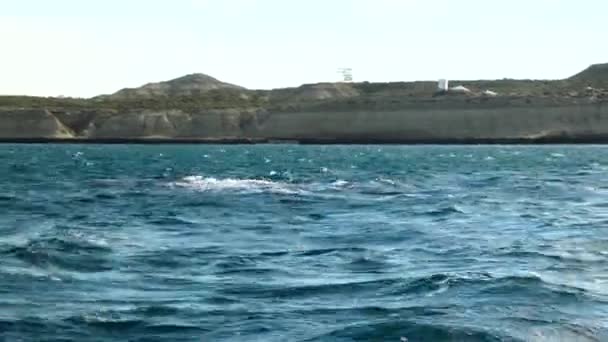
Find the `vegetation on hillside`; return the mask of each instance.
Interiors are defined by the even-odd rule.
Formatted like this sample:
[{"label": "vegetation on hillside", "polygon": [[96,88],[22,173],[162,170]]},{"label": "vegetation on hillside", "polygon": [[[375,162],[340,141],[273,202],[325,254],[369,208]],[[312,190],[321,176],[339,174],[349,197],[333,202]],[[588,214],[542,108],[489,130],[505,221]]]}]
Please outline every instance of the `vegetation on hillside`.
[{"label": "vegetation on hillside", "polygon": [[18,108],[55,109],[91,110],[96,109],[119,110],[171,110],[175,109],[187,111],[193,111],[203,109],[252,108],[264,107],[268,100],[259,92],[252,92],[245,94],[239,91],[225,90],[212,90],[198,96],[154,97],[117,99],[102,97],[89,99],[19,96],[0,96],[0,107]]},{"label": "vegetation on hillside", "polygon": [[[434,98],[433,94],[436,89],[436,82],[346,83],[324,83],[267,91],[262,90],[254,91],[223,83],[206,75],[193,74],[170,81],[149,84],[139,88],[122,90],[112,95],[95,97],[90,99],[19,96],[0,96],[0,107],[9,108],[39,108],[69,110],[181,110],[190,112],[209,109],[246,108],[264,108],[288,111],[296,111],[307,108],[347,110],[351,108],[401,107],[427,105],[431,103],[446,102],[446,98]],[[499,98],[492,101],[500,105],[517,104],[520,99],[538,98],[541,104],[583,97],[601,99],[608,98],[608,64],[597,64],[570,78],[562,80],[514,80],[510,79],[496,80],[463,81],[453,80],[449,82],[452,86],[463,85],[472,91],[468,94],[448,98],[450,104],[467,103],[484,103],[488,100],[480,96],[484,90],[491,90],[497,93]]]}]

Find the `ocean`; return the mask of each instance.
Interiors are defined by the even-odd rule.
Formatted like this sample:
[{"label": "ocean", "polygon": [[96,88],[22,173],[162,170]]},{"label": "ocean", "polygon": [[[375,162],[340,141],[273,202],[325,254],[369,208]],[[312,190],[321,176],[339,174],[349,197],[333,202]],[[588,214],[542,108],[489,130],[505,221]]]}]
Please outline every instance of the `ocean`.
[{"label": "ocean", "polygon": [[608,341],[608,148],[604,146],[441,146],[155,145],[1,144],[0,149],[0,341],[587,341]]}]

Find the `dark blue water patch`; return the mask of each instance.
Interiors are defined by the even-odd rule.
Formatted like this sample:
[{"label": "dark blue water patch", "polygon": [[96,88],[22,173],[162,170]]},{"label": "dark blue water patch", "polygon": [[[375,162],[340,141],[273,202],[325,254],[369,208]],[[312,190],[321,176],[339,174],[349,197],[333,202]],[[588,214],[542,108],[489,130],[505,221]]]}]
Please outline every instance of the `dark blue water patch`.
[{"label": "dark blue water patch", "polygon": [[147,224],[164,226],[168,227],[178,227],[181,231],[185,227],[192,227],[197,225],[196,223],[183,218],[177,217],[171,217],[163,216],[161,217],[157,217],[147,221]]},{"label": "dark blue water patch", "polygon": [[31,240],[24,244],[19,246],[13,246],[0,252],[5,257],[12,257],[38,268],[56,267],[83,272],[101,272],[112,268],[111,261],[106,258],[111,252],[111,248],[91,243],[85,240],[70,238],[65,236],[61,237],[40,238]]},{"label": "dark blue water patch", "polygon": [[307,340],[311,342],[316,341],[362,341],[385,340],[409,342],[410,341],[481,341],[485,342],[498,341],[502,342],[507,341],[523,341],[506,336],[497,332],[485,331],[481,328],[474,328],[443,326],[440,324],[422,324],[409,320],[395,320],[397,321],[354,325],[344,328],[332,331],[317,337]]},{"label": "dark blue water patch", "polygon": [[326,254],[343,253],[362,253],[367,251],[366,249],[358,247],[348,247],[344,248],[331,248],[319,249],[315,249],[304,251],[297,253],[298,256],[310,257],[311,256],[318,256]]},{"label": "dark blue water patch", "polygon": [[388,272],[393,265],[390,263],[383,260],[378,260],[377,258],[369,257],[359,257],[349,262],[348,262],[345,268],[349,270],[354,273],[380,274]]},{"label": "dark blue water patch", "polygon": [[449,341],[606,340],[608,302],[608,237],[606,213],[608,150],[600,146],[307,146],[275,145],[257,146],[1,145],[0,158],[0,340],[99,341]]},{"label": "dark blue water patch", "polygon": [[128,257],[129,264],[133,263],[140,267],[148,267],[154,269],[161,269],[165,268],[172,269],[176,269],[181,267],[202,266],[207,265],[212,261],[205,257],[206,256],[221,253],[221,249],[207,248],[186,248],[182,249],[170,249],[158,251],[145,251],[132,256]]},{"label": "dark blue water patch", "polygon": [[439,208],[435,209],[432,209],[428,211],[423,213],[422,215],[426,216],[435,217],[439,217],[444,218],[442,217],[450,216],[456,214],[463,214],[464,212],[453,205],[448,205],[450,206],[443,206]]},{"label": "dark blue water patch", "polygon": [[261,284],[251,285],[244,287],[240,285],[233,286],[228,286],[220,291],[222,293],[235,296],[238,295],[250,298],[303,298],[308,297],[331,296],[347,297],[349,295],[360,295],[366,293],[375,293],[384,287],[392,285],[400,281],[400,279],[379,279],[381,280],[327,284],[292,286],[265,285]]},{"label": "dark blue water patch", "polygon": [[18,197],[13,195],[8,195],[4,194],[6,195],[0,195],[0,202],[12,202],[18,200]]}]

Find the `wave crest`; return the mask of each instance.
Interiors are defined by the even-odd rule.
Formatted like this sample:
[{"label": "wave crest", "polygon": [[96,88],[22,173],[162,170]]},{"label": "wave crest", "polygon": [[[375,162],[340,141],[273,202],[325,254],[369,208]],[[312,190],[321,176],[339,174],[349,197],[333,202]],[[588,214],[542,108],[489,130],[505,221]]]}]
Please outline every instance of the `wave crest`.
[{"label": "wave crest", "polygon": [[171,183],[172,186],[182,187],[204,192],[220,192],[229,191],[243,193],[264,193],[287,194],[299,194],[303,191],[296,188],[289,184],[267,180],[259,179],[243,179],[229,178],[219,179],[211,177],[195,176],[187,176],[176,182]]}]

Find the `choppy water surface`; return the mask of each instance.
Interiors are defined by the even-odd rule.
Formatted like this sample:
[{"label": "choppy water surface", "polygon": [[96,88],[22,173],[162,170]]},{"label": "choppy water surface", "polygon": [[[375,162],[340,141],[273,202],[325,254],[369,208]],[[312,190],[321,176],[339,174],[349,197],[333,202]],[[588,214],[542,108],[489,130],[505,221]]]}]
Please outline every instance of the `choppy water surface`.
[{"label": "choppy water surface", "polygon": [[416,146],[184,146],[0,145],[0,340],[17,341],[425,341],[608,341],[608,148],[599,146],[476,146],[450,147]]}]

